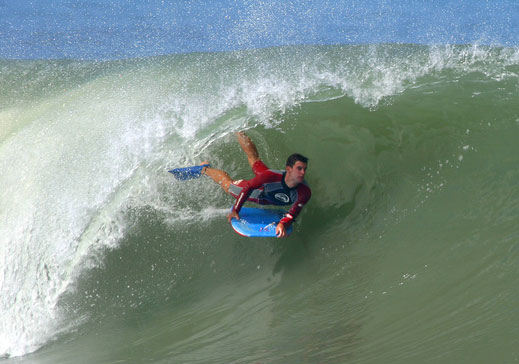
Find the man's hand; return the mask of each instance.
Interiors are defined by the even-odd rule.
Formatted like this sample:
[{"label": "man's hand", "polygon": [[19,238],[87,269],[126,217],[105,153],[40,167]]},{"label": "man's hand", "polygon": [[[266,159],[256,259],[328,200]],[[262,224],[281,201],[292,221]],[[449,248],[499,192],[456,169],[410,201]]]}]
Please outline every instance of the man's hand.
[{"label": "man's hand", "polygon": [[276,235],[278,238],[282,238],[286,237],[286,231],[285,227],[283,223],[278,223],[278,225],[276,227]]},{"label": "man's hand", "polygon": [[234,210],[233,210],[228,214],[227,218],[229,223],[231,223],[232,218],[237,218],[235,219],[240,220],[239,214]]}]

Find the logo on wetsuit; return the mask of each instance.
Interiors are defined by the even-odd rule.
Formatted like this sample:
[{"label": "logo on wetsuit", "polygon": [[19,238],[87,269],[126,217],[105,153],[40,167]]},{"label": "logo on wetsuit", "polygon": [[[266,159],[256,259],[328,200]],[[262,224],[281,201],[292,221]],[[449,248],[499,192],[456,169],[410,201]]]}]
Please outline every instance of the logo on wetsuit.
[{"label": "logo on wetsuit", "polygon": [[283,202],[284,203],[289,203],[290,199],[286,194],[282,193],[276,193],[275,196],[276,199]]}]

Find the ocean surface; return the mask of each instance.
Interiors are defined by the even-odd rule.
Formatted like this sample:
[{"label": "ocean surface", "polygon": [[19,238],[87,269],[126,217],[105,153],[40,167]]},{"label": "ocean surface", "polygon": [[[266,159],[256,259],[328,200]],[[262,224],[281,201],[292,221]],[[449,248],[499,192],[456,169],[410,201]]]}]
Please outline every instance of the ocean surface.
[{"label": "ocean surface", "polygon": [[[519,363],[519,4],[515,1],[323,1],[79,1],[0,1],[0,364],[131,363],[274,363],[278,364],[322,363]],[[288,239],[244,238],[234,233],[225,219],[233,200],[207,178],[179,182],[167,170],[208,160],[237,179],[250,178],[251,170],[233,134],[246,129],[268,166],[282,168],[288,154],[298,152],[310,157],[307,180],[314,192]]]}]

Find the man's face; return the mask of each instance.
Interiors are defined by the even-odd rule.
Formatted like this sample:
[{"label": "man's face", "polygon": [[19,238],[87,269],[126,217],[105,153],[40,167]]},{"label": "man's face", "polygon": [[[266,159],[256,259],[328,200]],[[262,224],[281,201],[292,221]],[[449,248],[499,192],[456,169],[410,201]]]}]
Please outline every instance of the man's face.
[{"label": "man's face", "polygon": [[296,161],[296,163],[292,166],[294,167],[287,166],[286,169],[286,178],[288,183],[297,185],[303,182],[307,167],[307,164],[300,161]]}]

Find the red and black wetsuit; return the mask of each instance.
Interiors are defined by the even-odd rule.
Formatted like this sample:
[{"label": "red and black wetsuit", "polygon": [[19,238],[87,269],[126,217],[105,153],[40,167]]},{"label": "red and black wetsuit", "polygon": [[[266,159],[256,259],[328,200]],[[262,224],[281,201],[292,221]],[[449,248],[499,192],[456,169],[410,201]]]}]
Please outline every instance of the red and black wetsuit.
[{"label": "red and black wetsuit", "polygon": [[287,205],[292,205],[288,213],[280,220],[287,228],[299,214],[303,207],[309,200],[311,196],[311,191],[308,185],[304,182],[293,188],[289,188],[285,182],[285,171],[273,170],[269,169],[260,159],[252,167],[255,177],[249,180],[239,180],[232,183],[229,188],[229,193],[237,199],[233,207],[233,211],[239,212],[245,201],[251,201],[260,204]]}]

